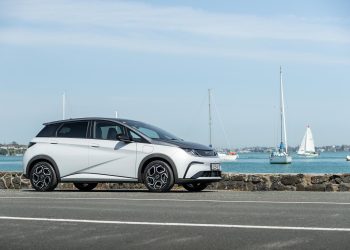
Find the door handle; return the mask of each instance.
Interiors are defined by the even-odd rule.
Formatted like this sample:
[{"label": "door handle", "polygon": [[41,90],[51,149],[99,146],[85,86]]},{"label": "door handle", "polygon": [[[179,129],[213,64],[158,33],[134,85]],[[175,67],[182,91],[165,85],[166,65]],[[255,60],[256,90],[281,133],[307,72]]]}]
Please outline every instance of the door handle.
[{"label": "door handle", "polygon": [[51,141],[50,144],[58,144],[58,142],[56,141]]},{"label": "door handle", "polygon": [[94,148],[96,148],[101,147],[97,144],[91,144],[90,146]]}]

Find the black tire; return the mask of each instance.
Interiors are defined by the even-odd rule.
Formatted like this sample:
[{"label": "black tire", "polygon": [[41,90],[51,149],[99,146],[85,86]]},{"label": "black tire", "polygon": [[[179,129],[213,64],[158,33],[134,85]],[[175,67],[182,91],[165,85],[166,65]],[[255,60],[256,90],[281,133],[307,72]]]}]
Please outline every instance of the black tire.
[{"label": "black tire", "polygon": [[35,190],[43,192],[47,191],[51,191],[55,189],[57,187],[58,181],[56,173],[54,169],[51,164],[45,161],[41,161],[43,162],[37,162],[33,167],[30,172],[30,181],[32,186]]},{"label": "black tire", "polygon": [[174,175],[172,170],[169,165],[165,162],[160,160],[156,160],[151,162],[145,167],[145,168],[143,176],[143,181],[146,187],[152,192],[166,192],[170,191],[174,184]]},{"label": "black tire", "polygon": [[187,190],[191,192],[199,192],[205,189],[208,185],[208,183],[185,183],[187,184],[183,184],[183,187]]},{"label": "black tire", "polygon": [[78,191],[90,191],[94,189],[97,185],[99,183],[73,183],[76,188],[80,190]]}]

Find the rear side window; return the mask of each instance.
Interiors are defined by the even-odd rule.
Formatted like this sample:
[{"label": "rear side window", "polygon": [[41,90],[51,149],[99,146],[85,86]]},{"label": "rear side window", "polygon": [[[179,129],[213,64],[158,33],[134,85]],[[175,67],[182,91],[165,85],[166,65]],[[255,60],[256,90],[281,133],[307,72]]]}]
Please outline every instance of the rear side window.
[{"label": "rear side window", "polygon": [[57,133],[57,137],[70,138],[86,138],[87,132],[88,122],[72,122],[68,123],[64,123],[63,126],[61,126]]},{"label": "rear side window", "polygon": [[62,123],[56,123],[54,124],[46,125],[39,133],[37,136],[38,137],[56,137],[56,131],[61,124]]}]

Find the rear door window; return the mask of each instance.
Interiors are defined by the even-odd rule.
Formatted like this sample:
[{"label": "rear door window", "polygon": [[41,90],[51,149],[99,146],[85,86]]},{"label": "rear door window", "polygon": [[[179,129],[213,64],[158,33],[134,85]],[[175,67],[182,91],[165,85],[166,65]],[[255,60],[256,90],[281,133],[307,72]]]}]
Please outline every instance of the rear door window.
[{"label": "rear door window", "polygon": [[87,136],[88,121],[82,121],[80,122],[76,122],[64,123],[59,129],[57,133],[57,137],[68,138],[86,138]]}]

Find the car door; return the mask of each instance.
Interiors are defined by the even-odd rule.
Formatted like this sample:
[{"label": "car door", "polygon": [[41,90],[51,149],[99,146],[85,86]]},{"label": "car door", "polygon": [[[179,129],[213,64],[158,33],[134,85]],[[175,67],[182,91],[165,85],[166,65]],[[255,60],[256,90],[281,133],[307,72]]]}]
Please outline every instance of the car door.
[{"label": "car door", "polygon": [[88,160],[89,146],[87,136],[88,127],[89,121],[75,121],[73,122],[66,122],[61,125],[58,129],[56,133],[56,137],[51,138],[48,146],[49,154],[55,161],[59,169],[61,177],[68,176],[88,167]]},{"label": "car door", "polygon": [[123,135],[127,135],[127,129],[122,125],[115,122],[99,120],[101,121],[94,121],[93,128],[92,139],[90,140],[89,161],[89,168],[84,171],[84,173],[90,173],[105,179],[109,178],[114,180],[119,179],[125,181],[132,181],[137,178],[136,171],[136,142],[124,142],[117,139],[118,136]]}]

